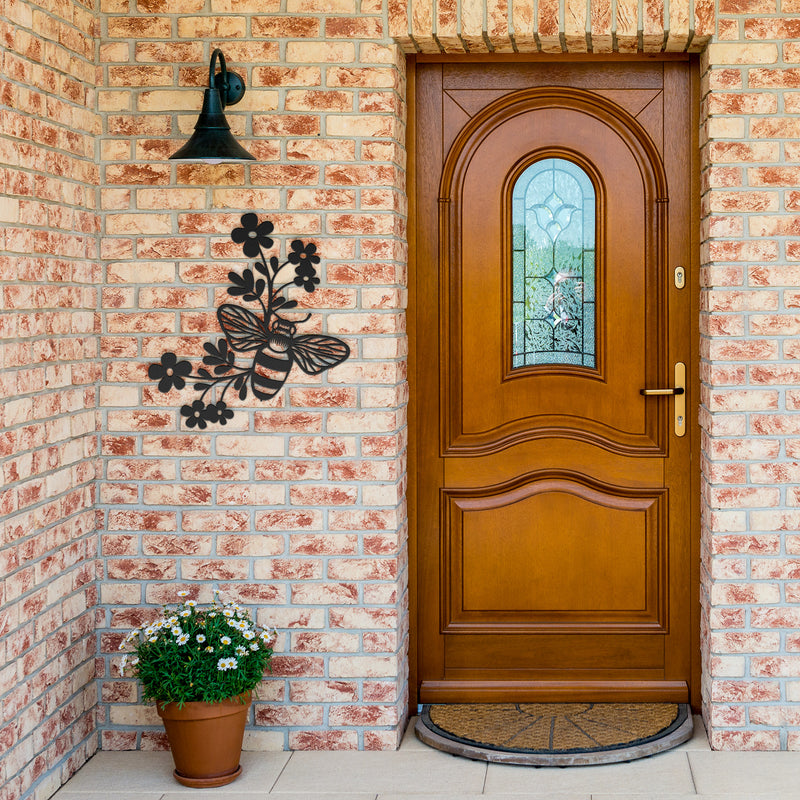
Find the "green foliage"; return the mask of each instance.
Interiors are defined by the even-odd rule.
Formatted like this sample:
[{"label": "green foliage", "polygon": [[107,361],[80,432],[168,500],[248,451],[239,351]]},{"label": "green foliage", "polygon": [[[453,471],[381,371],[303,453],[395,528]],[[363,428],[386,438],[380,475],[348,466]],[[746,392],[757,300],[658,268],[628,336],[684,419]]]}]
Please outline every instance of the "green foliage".
[{"label": "green foliage", "polygon": [[221,603],[215,598],[214,604],[205,608],[199,608],[194,600],[187,600],[173,609],[165,605],[161,619],[130,631],[119,650],[126,650],[120,668],[122,675],[128,668],[142,682],[144,699],[162,703],[175,702],[180,705],[193,701],[218,702],[255,689],[269,668],[276,636],[275,629],[262,629],[254,624],[246,610],[234,603]]}]

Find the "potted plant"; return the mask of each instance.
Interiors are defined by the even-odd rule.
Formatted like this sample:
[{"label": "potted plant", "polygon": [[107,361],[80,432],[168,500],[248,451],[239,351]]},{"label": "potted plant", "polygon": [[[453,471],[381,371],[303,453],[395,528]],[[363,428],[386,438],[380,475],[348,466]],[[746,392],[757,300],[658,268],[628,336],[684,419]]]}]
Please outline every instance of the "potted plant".
[{"label": "potted plant", "polygon": [[[175,764],[174,777],[183,785],[200,788],[220,786],[232,782],[241,772],[239,761],[247,715],[252,695],[269,666],[276,638],[275,629],[263,629],[254,624],[247,611],[235,603],[220,602],[216,591],[214,603],[202,609],[195,600],[184,600],[177,607],[164,606],[162,617],[130,632],[119,647],[124,651],[119,671],[131,670],[142,684],[144,700],[154,700],[166,731]],[[185,598],[189,592],[178,592]]]}]

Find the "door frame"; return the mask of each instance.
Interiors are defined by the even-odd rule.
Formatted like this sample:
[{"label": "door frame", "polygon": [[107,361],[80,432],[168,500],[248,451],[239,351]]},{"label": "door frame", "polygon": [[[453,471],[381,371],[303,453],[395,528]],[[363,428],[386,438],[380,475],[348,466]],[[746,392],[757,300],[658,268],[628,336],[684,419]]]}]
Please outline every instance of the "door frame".
[{"label": "door frame", "polygon": [[691,226],[691,263],[685,265],[687,289],[691,291],[691,315],[694,322],[690,332],[692,358],[687,368],[690,396],[698,400],[693,409],[687,409],[687,427],[691,425],[692,433],[690,509],[691,541],[690,564],[690,585],[695,592],[690,601],[690,629],[691,639],[690,700],[693,710],[699,711],[701,704],[701,663],[700,640],[701,610],[700,603],[701,469],[701,438],[697,412],[699,408],[700,285],[699,278],[700,248],[700,161],[699,138],[700,102],[699,57],[684,53],[620,56],[616,54],[535,54],[456,55],[407,55],[407,127],[406,131],[408,223],[408,294],[407,317],[409,398],[408,409],[408,480],[406,493],[409,525],[409,632],[408,669],[410,714],[415,714],[418,702],[418,646],[417,635],[418,601],[417,564],[418,552],[416,526],[417,521],[418,423],[416,398],[419,338],[417,329],[416,300],[419,289],[416,256],[416,169],[424,169],[424,157],[416,151],[417,120],[416,115],[416,64],[421,63],[439,63],[448,64],[478,62],[491,66],[507,63],[546,62],[558,61],[562,63],[657,61],[679,60],[689,62],[692,88],[691,117],[694,123],[688,133],[694,155],[691,165],[691,216],[697,223]]}]

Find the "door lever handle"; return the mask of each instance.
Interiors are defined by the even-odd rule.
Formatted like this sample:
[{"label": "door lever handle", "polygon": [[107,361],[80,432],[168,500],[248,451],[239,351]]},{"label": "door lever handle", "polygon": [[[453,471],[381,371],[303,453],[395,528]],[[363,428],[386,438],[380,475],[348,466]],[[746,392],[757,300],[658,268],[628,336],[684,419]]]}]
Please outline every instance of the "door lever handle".
[{"label": "door lever handle", "polygon": [[685,435],[686,431],[686,400],[685,396],[686,378],[686,368],[684,362],[676,362],[674,369],[674,380],[675,386],[671,388],[666,388],[640,389],[640,394],[644,396],[674,396],[674,431],[676,436],[681,437]]},{"label": "door lever handle", "polygon": [[640,389],[640,394],[644,396],[683,395],[686,390],[682,387],[675,387],[673,388]]}]

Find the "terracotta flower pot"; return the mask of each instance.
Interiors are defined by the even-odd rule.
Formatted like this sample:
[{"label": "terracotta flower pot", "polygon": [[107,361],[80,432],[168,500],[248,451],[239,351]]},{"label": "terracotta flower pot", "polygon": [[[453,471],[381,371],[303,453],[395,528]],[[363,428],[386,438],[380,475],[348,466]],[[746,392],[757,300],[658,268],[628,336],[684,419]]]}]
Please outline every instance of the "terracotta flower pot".
[{"label": "terracotta flower pot", "polygon": [[245,726],[251,698],[248,693],[235,698],[226,699],[219,703],[187,702],[180,709],[176,703],[157,704],[158,713],[162,719],[170,745],[175,766],[174,775],[178,782],[189,787],[201,788],[222,786],[233,781],[241,774],[240,758]]}]

